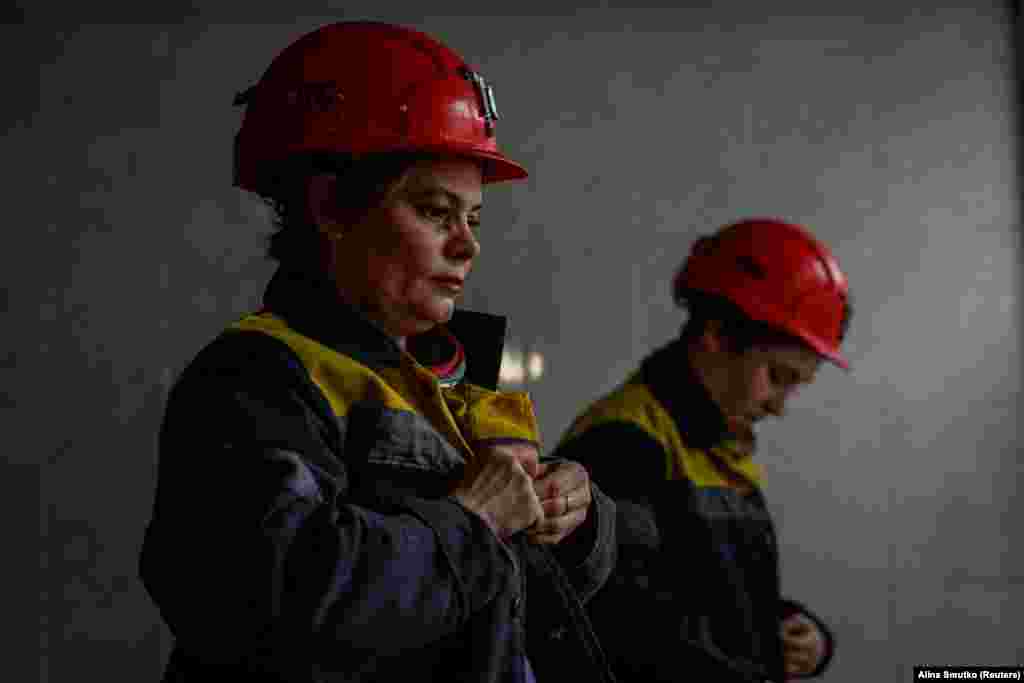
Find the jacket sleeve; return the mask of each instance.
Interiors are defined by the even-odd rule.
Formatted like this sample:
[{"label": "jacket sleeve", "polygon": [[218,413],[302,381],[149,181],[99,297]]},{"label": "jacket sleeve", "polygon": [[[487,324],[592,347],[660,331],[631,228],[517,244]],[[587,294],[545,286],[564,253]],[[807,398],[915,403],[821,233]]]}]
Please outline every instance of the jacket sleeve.
[{"label": "jacket sleeve", "polygon": [[144,584],[182,647],[210,661],[287,675],[298,668],[398,654],[445,637],[500,594],[515,589],[518,579],[510,552],[477,517],[450,499],[406,499],[404,508],[380,513],[351,503],[343,424],[333,419],[333,411],[286,346],[264,335],[234,332],[212,343],[190,366],[171,392],[161,432],[156,500],[139,562]]},{"label": "jacket sleeve", "polygon": [[[447,393],[446,398],[450,412],[464,435],[475,445],[506,442],[527,442],[539,448],[540,442],[538,425],[531,400],[526,392],[498,392],[463,384],[459,390]],[[592,502],[585,520],[574,532],[550,549],[567,575],[581,601],[586,602],[606,581],[615,563],[615,546],[614,502],[596,486],[591,485]],[[543,462],[552,464],[561,459],[542,458]]]},{"label": "jacket sleeve", "polygon": [[820,617],[801,603],[790,599],[783,599],[780,603],[780,620],[797,613],[802,614],[816,624],[825,641],[825,653],[817,668],[813,671],[803,676],[798,676],[794,678],[811,678],[820,676],[826,671],[832,660],[835,652],[835,640],[834,633]]},{"label": "jacket sleeve", "polygon": [[586,465],[591,477],[615,503],[618,557],[612,576],[587,606],[595,628],[620,681],[676,682],[682,680],[712,680],[727,683],[751,683],[762,680],[753,667],[728,658],[710,644],[696,643],[685,636],[685,615],[693,611],[687,604],[698,597],[679,590],[680,578],[693,569],[685,549],[666,542],[665,530],[661,528],[662,516],[671,511],[665,504],[666,485],[664,471],[666,454],[660,443],[635,425],[625,422],[606,422],[590,428],[560,444],[554,454]]}]

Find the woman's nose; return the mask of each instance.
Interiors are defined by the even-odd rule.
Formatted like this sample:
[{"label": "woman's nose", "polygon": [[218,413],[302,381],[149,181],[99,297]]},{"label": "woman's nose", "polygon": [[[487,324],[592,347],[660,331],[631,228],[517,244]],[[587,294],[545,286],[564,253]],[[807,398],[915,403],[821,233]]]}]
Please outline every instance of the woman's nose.
[{"label": "woman's nose", "polygon": [[475,258],[479,255],[481,248],[479,241],[474,233],[466,217],[462,217],[456,220],[451,236],[449,246],[452,257],[461,260],[471,260]]}]

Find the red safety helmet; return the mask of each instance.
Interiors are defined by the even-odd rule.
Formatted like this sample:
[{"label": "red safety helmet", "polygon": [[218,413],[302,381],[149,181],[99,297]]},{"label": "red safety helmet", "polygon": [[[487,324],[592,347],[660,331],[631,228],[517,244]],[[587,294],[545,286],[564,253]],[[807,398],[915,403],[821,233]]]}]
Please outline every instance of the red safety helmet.
[{"label": "red safety helmet", "polygon": [[849,304],[847,279],[830,250],[802,226],[775,219],[746,219],[725,227],[713,235],[699,238],[691,253],[674,278],[673,287],[676,303],[683,304],[689,292],[700,292],[722,297],[733,303],[752,319],[768,324],[801,340],[816,352],[844,369],[850,366],[839,350]]},{"label": "red safety helmet", "polygon": [[525,169],[498,152],[494,130],[498,116],[492,87],[456,53],[423,32],[384,23],[359,21],[328,24],[298,39],[275,58],[257,84],[236,97],[235,104],[247,104],[242,125],[235,141],[234,185],[258,193],[264,186],[269,167],[294,155],[308,153],[340,153],[350,155],[398,151],[418,151],[457,154],[484,161],[484,183],[527,177]]}]

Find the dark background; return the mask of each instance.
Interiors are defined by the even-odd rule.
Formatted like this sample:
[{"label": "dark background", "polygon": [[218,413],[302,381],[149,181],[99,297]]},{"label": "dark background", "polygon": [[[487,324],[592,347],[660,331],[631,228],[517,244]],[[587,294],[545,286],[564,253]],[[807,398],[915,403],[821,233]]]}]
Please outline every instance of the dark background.
[{"label": "dark background", "polygon": [[[546,373],[530,385],[549,447],[584,403],[613,387],[654,347],[670,339],[682,319],[669,297],[669,278],[697,235],[745,214],[775,214],[802,221],[833,246],[850,277],[857,307],[848,347],[852,373],[829,368],[793,403],[790,418],[762,429],[769,497],[780,524],[785,589],[829,618],[841,644],[828,683],[907,680],[913,663],[1024,664],[1021,517],[1021,210],[1020,61],[1009,3],[727,1],[669,9],[535,4],[448,3],[425,14],[375,2],[330,3],[295,0],[276,10],[218,10],[165,2],[160,10],[36,5],[3,14],[1,76],[5,195],[2,299],[6,342],[3,368],[8,611],[4,680],[34,680],[32,587],[40,575],[40,681],[157,681],[170,640],[136,577],[136,557],[150,509],[155,469],[154,441],[167,385],[204,342],[255,304],[272,267],[262,256],[270,221],[262,204],[230,186],[230,145],[242,113],[229,105],[235,92],[255,82],[274,55],[299,35],[329,21],[359,18],[405,23],[436,35],[469,58],[496,87],[502,147],[532,171],[530,181],[487,190],[482,254],[465,305],[510,316],[510,347],[543,353]],[[28,514],[40,490],[40,568],[36,572]]]}]

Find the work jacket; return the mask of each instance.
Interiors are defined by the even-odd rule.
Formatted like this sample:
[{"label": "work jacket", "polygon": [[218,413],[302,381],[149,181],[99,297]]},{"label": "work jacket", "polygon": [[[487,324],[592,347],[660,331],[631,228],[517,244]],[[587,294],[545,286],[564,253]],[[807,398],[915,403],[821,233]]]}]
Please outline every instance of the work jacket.
[{"label": "work jacket", "polygon": [[[281,269],[267,287],[264,309],[235,323],[200,352],[172,387],[161,432],[157,491],[140,561],[142,580],[177,640],[163,681],[330,682],[453,681],[506,683],[614,680],[582,606],[608,578],[614,562],[614,504],[596,488],[586,522],[554,549],[528,542],[523,533],[501,541],[479,517],[449,495],[475,450],[493,440],[539,442],[536,421],[527,394],[494,391],[504,329],[503,319],[465,312],[436,334],[435,345],[422,338],[409,343],[436,357],[421,362],[354,310],[339,302],[332,287],[323,280]],[[453,342],[465,354],[465,378],[449,382],[428,367],[444,360]]]},{"label": "work jacket", "polygon": [[776,533],[761,489],[762,469],[753,456],[753,444],[730,435],[724,418],[687,361],[686,346],[678,340],[652,353],[629,379],[585,410],[566,433],[554,454],[584,463],[593,479],[616,502],[619,558],[611,579],[587,607],[620,681],[705,681],[745,683],[784,680],[780,619],[796,612],[806,613],[824,634],[828,653],[813,676],[822,673],[833,651],[833,636],[822,621],[798,603],[781,598]]}]

